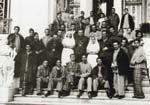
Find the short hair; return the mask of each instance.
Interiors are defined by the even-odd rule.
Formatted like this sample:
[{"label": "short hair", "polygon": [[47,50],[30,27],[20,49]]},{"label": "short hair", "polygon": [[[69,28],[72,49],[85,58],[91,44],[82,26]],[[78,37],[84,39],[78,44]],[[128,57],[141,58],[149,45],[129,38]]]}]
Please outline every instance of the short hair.
[{"label": "short hair", "polygon": [[46,30],[51,31],[49,30],[51,29],[47,28],[46,27],[45,32]]},{"label": "short hair", "polygon": [[136,38],[140,32],[141,34],[141,39],[143,36],[143,32],[140,30],[136,30],[136,36],[135,34]]},{"label": "short hair", "polygon": [[124,39],[126,42],[127,45],[128,43],[127,37],[126,39],[125,37],[121,39],[121,43]]},{"label": "short hair", "polygon": [[20,27],[18,26],[14,26],[14,29],[18,28],[20,31]]},{"label": "short hair", "polygon": [[30,27],[29,32],[33,32],[32,31],[34,32],[34,29],[32,27],[31,29]]},{"label": "short hair", "polygon": [[120,46],[120,42],[117,40],[113,40],[113,44],[116,43],[118,43]]},{"label": "short hair", "polygon": [[34,35],[38,35],[38,32],[34,32]]},{"label": "short hair", "polygon": [[135,43],[137,40],[140,44],[141,41],[139,39],[135,39],[133,42]]},{"label": "short hair", "polygon": [[32,51],[33,47],[31,44],[27,43],[26,42],[25,47],[29,45]]},{"label": "short hair", "polygon": [[96,60],[97,62],[100,58],[103,63],[103,61],[101,57],[98,57]]},{"label": "short hair", "polygon": [[83,54],[82,57],[86,57],[87,59],[87,54]]},{"label": "short hair", "polygon": [[79,28],[78,31],[78,33],[81,29],[83,32],[83,28]]},{"label": "short hair", "polygon": [[123,9],[126,10],[128,11],[128,8]]},{"label": "short hair", "polygon": [[85,12],[83,11],[81,11],[81,14],[85,14]]},{"label": "short hair", "polygon": [[71,27],[73,25],[77,25],[75,23],[71,23]]},{"label": "short hair", "polygon": [[111,25],[110,27],[109,25],[109,30],[111,28],[115,29],[115,27]]},{"label": "short hair", "polygon": [[112,9],[116,10],[114,7]]},{"label": "short hair", "polygon": [[104,29],[100,32],[106,32],[107,34],[107,29]]}]

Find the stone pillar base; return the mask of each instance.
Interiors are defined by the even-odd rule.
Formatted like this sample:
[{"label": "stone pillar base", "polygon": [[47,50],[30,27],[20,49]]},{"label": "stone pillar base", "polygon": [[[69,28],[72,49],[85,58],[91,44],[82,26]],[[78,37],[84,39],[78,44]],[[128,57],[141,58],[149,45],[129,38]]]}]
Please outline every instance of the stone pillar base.
[{"label": "stone pillar base", "polygon": [[12,88],[0,87],[0,103],[3,103],[13,101],[14,89]]}]

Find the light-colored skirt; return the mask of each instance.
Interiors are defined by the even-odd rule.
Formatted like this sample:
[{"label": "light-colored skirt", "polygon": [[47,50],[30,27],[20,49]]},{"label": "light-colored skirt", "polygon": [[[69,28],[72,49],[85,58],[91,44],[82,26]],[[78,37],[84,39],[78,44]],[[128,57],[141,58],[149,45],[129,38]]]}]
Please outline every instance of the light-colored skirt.
[{"label": "light-colored skirt", "polygon": [[98,55],[96,54],[88,54],[87,60],[90,65],[91,63],[92,68],[94,68],[97,64],[96,60],[98,57]]},{"label": "light-colored skirt", "polygon": [[74,52],[72,49],[68,48],[63,48],[62,54],[61,58],[62,66],[67,65],[65,64],[71,61],[70,59],[70,55],[75,53]]}]

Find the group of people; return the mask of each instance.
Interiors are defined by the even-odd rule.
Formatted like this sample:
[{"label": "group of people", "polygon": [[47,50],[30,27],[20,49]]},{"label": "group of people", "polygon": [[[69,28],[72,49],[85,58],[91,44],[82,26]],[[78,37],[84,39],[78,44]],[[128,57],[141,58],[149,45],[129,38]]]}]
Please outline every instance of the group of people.
[{"label": "group of people", "polygon": [[[15,50],[17,54],[14,59],[15,63],[14,76],[16,78],[20,78],[20,86],[22,90],[22,95],[33,94],[34,88],[38,89],[37,90],[37,95],[41,95],[43,90],[46,89],[45,97],[52,95],[55,88],[58,92],[58,97],[66,96],[69,95],[72,89],[78,89],[79,92],[77,96],[79,99],[83,92],[86,90],[90,99],[93,97],[97,96],[98,90],[101,89],[106,89],[106,92],[109,98],[115,97],[120,99],[125,97],[125,91],[129,83],[133,82],[134,90],[134,98],[144,98],[144,94],[142,90],[142,70],[146,70],[146,59],[145,54],[143,50],[143,39],[142,41],[143,34],[140,30],[134,31],[134,21],[132,17],[129,13],[127,8],[125,9],[125,13],[122,18],[120,23],[120,18],[115,12],[115,8],[112,8],[112,14],[106,17],[104,13],[102,13],[96,17],[93,16],[93,11],[90,12],[90,16],[86,18],[84,16],[84,11],[81,11],[81,15],[76,20],[71,14],[69,21],[63,21],[61,13],[57,13],[57,17],[52,24],[50,24],[48,29],[45,29],[45,35],[40,41],[38,33],[34,31],[34,29],[29,29],[29,36],[25,38],[19,33],[21,27],[15,26],[14,29],[14,33],[10,34],[7,39],[10,46]],[[118,26],[120,25],[120,29]]]}]

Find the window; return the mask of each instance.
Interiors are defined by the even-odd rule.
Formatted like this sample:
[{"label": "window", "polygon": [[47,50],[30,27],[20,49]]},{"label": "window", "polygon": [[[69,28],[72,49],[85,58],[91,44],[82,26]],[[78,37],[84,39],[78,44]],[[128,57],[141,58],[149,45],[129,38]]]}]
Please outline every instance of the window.
[{"label": "window", "polygon": [[142,4],[142,0],[125,0],[126,5],[137,5],[140,4],[138,5]]},{"label": "window", "polygon": [[9,17],[9,9],[10,5],[9,7],[10,0],[0,0],[0,34],[5,34],[9,33],[10,24],[11,20]]}]

